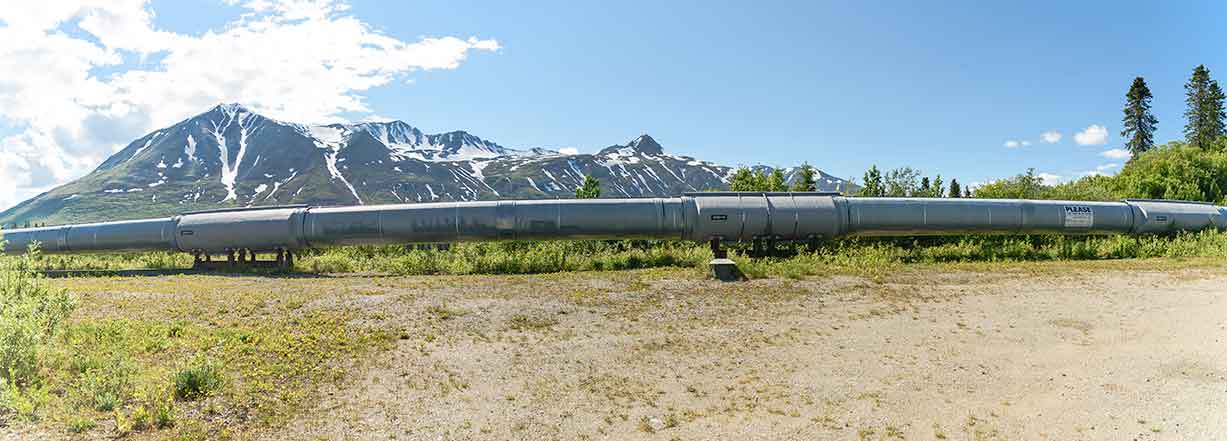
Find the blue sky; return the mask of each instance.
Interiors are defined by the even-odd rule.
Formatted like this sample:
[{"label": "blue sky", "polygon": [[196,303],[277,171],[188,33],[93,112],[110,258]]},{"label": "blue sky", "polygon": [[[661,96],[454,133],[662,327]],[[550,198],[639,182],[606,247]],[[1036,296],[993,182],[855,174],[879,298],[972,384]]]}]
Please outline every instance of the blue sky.
[{"label": "blue sky", "polygon": [[[671,151],[729,164],[795,165],[805,160],[837,176],[858,178],[871,163],[883,168],[910,166],[968,183],[1016,174],[1030,167],[1066,180],[1122,161],[1100,155],[1118,147],[1122,99],[1134,75],[1145,76],[1153,92],[1161,142],[1182,137],[1183,85],[1194,66],[1205,63],[1216,77],[1226,76],[1227,2],[975,2],[971,1],[917,2],[536,1],[532,2],[351,0],[332,17],[354,17],[374,32],[408,43],[440,37],[497,41],[498,50],[460,49],[461,62],[445,67],[398,66],[392,80],[368,89],[348,84],[338,96],[360,98],[370,112],[322,110],[305,114],[358,118],[373,115],[404,120],[429,132],[465,130],[511,147],[577,148],[587,153],[649,132]],[[151,29],[189,36],[223,32],[258,7],[250,0],[125,0],[153,13]],[[89,73],[102,76],[160,63],[171,46],[140,49],[127,42],[122,63],[93,66]],[[275,101],[265,89],[246,88],[244,94],[189,91],[193,107],[215,96],[241,101],[257,89],[266,95],[252,100]],[[0,116],[0,136],[11,136],[39,123],[33,117]],[[1094,125],[1105,127],[1109,136],[1104,145],[1077,145],[1074,134]],[[282,92],[286,107],[315,102],[307,85]],[[70,25],[62,30],[107,47],[100,39]],[[62,178],[88,169],[84,161],[56,176]],[[1061,133],[1057,143],[1041,142],[1041,132]],[[163,115],[179,115],[187,110],[157,110]],[[1008,140],[1028,145],[1005,147]]]},{"label": "blue sky", "polygon": [[[413,2],[354,1],[352,13],[401,38],[452,33],[497,38],[504,48],[500,53],[477,55],[457,71],[415,76],[413,85],[396,85],[369,97],[378,112],[434,130],[462,128],[514,146],[574,146],[588,152],[647,131],[672,150],[732,164],[759,162],[783,166],[808,161],[838,176],[859,176],[872,163],[888,168],[907,165],[971,182],[1018,173],[1029,167],[1068,178],[1114,161],[1098,155],[1118,146],[1122,99],[1134,76],[1144,75],[1154,92],[1160,142],[1182,137],[1183,84],[1194,66],[1202,63],[1226,76],[1227,2],[1206,2],[1164,7],[1162,2],[936,2],[716,2],[708,1],[538,2],[527,8],[511,2]],[[1072,135],[1093,124],[1108,127],[1108,146],[1077,146]],[[1040,143],[1040,134],[1053,129],[1065,135],[1056,145]],[[1002,145],[1008,140],[1030,140],[1029,146],[1010,150]]]}]

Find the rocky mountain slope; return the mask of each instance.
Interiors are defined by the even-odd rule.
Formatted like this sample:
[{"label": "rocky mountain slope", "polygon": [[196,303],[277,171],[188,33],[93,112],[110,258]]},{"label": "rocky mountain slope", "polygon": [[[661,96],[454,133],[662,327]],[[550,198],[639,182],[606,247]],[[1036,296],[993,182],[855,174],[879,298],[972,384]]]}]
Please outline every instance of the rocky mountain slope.
[{"label": "rocky mountain slope", "polygon": [[[28,200],[0,214],[0,224],[83,222],[156,216],[221,207],[286,204],[343,205],[516,198],[569,198],[587,174],[601,180],[603,197],[673,196],[687,191],[725,189],[732,168],[685,156],[672,155],[647,134],[624,145],[610,146],[594,154],[567,155],[546,149],[513,150],[462,131],[428,135],[401,121],[309,126],[266,118],[236,104],[225,104],[136,140],[85,177]],[[817,180],[821,190],[847,191],[850,183],[820,172]]]}]

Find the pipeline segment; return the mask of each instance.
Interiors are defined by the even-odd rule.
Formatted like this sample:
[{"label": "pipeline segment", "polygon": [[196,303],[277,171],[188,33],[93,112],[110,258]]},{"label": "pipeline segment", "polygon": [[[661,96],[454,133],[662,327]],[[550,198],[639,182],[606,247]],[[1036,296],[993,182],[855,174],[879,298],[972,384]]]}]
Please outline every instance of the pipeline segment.
[{"label": "pipeline segment", "polygon": [[240,250],[276,251],[328,246],[542,239],[673,239],[734,242],[755,240],[798,241],[853,236],[912,236],[982,234],[1138,234],[1227,228],[1227,207],[1187,201],[1129,200],[1118,202],[920,198],[857,198],[828,193],[689,193],[673,198],[490,201],[338,207],[285,206],[214,210],[155,219],[70,225],[0,231],[5,253],[21,253],[31,242],[38,242],[45,253],[65,253],[140,250],[166,250],[208,255]]}]

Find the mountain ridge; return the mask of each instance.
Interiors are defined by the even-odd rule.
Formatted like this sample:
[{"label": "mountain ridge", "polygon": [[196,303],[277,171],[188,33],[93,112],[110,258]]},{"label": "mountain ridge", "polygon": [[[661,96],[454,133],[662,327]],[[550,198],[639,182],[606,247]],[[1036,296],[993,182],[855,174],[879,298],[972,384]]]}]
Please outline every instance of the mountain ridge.
[{"label": "mountain ridge", "polygon": [[[687,156],[669,154],[661,144],[645,133],[622,145],[612,145],[590,154],[567,154],[544,148],[513,149],[461,130],[430,135],[403,121],[310,125],[282,121],[261,115],[239,104],[226,103],[136,139],[85,176],[30,199],[0,213],[0,225],[28,222],[62,223],[128,219],[216,208],[289,204],[342,205],[520,198],[569,198],[589,174],[601,181],[605,197],[673,196],[687,191],[725,190],[733,168]],[[819,190],[835,191],[855,189],[849,182],[817,171]],[[795,167],[785,170],[791,181]]]}]

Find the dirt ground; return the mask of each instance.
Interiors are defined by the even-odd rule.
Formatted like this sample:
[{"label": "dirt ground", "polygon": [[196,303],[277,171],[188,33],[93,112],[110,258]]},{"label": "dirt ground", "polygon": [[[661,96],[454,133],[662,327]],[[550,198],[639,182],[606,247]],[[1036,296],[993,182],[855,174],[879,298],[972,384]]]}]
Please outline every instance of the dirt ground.
[{"label": "dirt ground", "polygon": [[999,274],[953,270],[927,271],[876,280],[849,276],[723,284],[680,273],[617,273],[582,275],[457,278],[445,286],[424,286],[420,278],[381,280],[382,293],[345,299],[380,313],[378,326],[402,326],[400,344],[358,370],[348,386],[325,394],[314,411],[266,438],[387,439],[658,439],[662,440],[757,439],[1106,439],[1227,439],[1227,270],[1216,268],[1154,272],[1110,268],[1067,272],[1048,270]]},{"label": "dirt ground", "polygon": [[[352,325],[396,334],[392,348],[334,363],[346,373],[337,384],[320,385],[318,397],[284,427],[234,427],[237,438],[289,439],[422,440],[597,440],[898,440],[1077,440],[1227,440],[1227,267],[1215,262],[1190,266],[1171,261],[1108,263],[1007,264],[998,267],[916,266],[875,276],[839,275],[720,284],[688,269],[515,276],[412,277],[345,275],[331,277],[175,276],[64,280],[62,285],[87,294],[81,312],[87,316],[157,318],[193,303],[205,314],[301,314],[316,310],[354,310]],[[0,439],[72,438],[61,429],[15,428]],[[109,438],[100,428],[86,438]],[[157,431],[136,438],[159,439]]]}]

